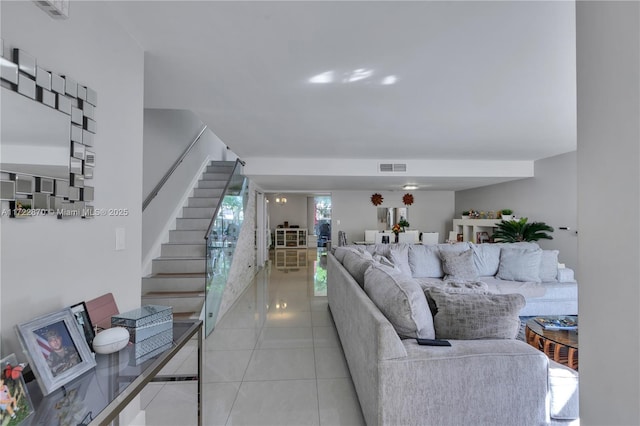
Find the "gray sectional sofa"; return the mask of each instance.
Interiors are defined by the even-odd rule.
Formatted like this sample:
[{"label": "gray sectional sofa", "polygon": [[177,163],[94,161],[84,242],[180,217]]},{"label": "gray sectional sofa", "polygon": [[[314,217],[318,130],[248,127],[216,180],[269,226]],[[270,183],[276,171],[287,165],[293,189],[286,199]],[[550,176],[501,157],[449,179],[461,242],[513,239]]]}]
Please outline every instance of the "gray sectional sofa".
[{"label": "gray sectional sofa", "polygon": [[[556,419],[577,419],[577,374],[568,371],[557,379],[550,372],[551,361],[543,353],[515,338],[511,322],[504,329],[510,338],[450,339],[451,347],[419,345],[414,337],[437,338],[438,321],[433,318],[424,293],[448,285],[447,276],[418,279],[400,271],[408,265],[397,266],[406,252],[404,247],[366,248],[362,247],[339,247],[328,255],[328,293],[329,307],[336,326],[366,423],[370,425],[545,425]],[[485,291],[481,297],[508,299],[510,316],[517,315],[526,298],[517,294],[496,294]],[[561,389],[564,393],[562,399],[570,402],[553,403],[553,389]],[[552,386],[553,380],[564,380]]]}]

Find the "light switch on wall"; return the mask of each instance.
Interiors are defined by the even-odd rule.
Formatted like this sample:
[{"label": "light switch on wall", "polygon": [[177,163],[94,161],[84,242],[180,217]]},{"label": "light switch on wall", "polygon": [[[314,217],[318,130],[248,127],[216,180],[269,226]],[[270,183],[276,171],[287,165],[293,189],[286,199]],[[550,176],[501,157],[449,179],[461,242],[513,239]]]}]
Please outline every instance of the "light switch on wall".
[{"label": "light switch on wall", "polygon": [[115,233],[115,250],[118,251],[125,250],[126,245],[125,242],[125,228],[116,228]]}]

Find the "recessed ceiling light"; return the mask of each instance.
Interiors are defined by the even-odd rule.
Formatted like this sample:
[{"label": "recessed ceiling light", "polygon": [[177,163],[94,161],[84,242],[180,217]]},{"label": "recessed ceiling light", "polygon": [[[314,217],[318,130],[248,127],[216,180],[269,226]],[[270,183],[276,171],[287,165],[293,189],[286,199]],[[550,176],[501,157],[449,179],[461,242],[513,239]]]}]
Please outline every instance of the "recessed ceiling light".
[{"label": "recessed ceiling light", "polygon": [[414,184],[408,184],[403,186],[403,190],[414,190],[418,189],[418,186]]},{"label": "recessed ceiling light", "polygon": [[396,83],[397,81],[397,77],[394,75],[391,75],[387,76],[383,79],[381,84],[384,85],[392,85]]},{"label": "recessed ceiling light", "polygon": [[334,72],[332,71],[326,71],[326,72],[316,75],[310,78],[309,81],[310,83],[323,84],[332,83],[334,80]]}]

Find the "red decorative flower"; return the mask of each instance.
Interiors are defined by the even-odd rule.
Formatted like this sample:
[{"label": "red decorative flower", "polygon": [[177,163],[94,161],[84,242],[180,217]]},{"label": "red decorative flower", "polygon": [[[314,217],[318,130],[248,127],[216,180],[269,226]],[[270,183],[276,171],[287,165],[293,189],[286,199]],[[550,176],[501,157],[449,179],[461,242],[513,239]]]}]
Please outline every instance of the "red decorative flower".
[{"label": "red decorative flower", "polygon": [[383,203],[383,197],[378,193],[374,193],[371,197],[371,201],[374,206],[377,206]]},{"label": "red decorative flower", "polygon": [[412,194],[408,193],[404,195],[402,199],[404,204],[407,205],[412,205],[414,201],[414,198]]}]

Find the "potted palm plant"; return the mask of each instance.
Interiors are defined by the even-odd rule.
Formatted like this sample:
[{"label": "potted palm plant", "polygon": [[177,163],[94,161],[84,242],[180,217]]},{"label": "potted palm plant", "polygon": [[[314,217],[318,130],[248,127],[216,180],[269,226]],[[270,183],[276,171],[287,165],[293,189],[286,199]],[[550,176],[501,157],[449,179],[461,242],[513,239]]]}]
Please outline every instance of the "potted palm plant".
[{"label": "potted palm plant", "polygon": [[543,222],[533,222],[529,223],[527,218],[525,217],[518,220],[502,221],[496,225],[498,229],[493,233],[493,237],[496,242],[506,242],[508,243],[526,241],[537,241],[541,239],[553,239],[553,237],[546,232],[553,232],[554,228]]}]

